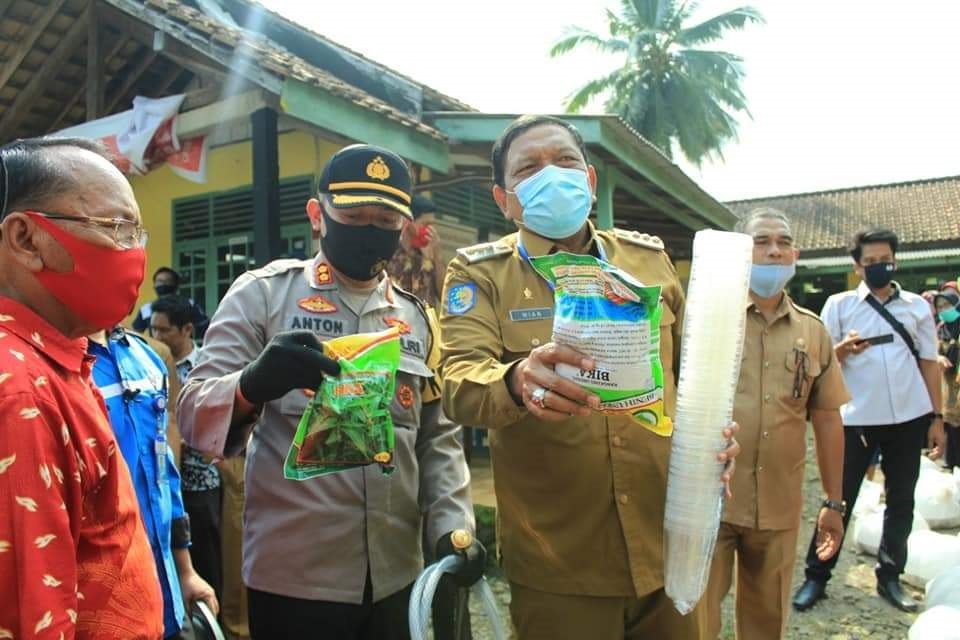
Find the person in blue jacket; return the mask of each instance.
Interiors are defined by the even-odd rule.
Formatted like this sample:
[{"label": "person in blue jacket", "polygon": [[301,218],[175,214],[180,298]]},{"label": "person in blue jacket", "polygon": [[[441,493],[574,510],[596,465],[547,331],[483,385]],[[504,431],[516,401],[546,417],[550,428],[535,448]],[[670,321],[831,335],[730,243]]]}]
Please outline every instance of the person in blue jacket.
[{"label": "person in blue jacket", "polygon": [[185,625],[187,609],[195,600],[204,600],[216,615],[218,606],[214,590],[194,570],[189,556],[190,536],[189,519],[183,506],[179,474],[167,438],[168,373],[162,360],[141,336],[118,327],[108,333],[104,331],[90,336],[88,353],[97,358],[93,368],[93,379],[104,399],[120,451],[128,466],[138,499],[141,513],[154,555],[164,601],[164,638],[179,638]]}]

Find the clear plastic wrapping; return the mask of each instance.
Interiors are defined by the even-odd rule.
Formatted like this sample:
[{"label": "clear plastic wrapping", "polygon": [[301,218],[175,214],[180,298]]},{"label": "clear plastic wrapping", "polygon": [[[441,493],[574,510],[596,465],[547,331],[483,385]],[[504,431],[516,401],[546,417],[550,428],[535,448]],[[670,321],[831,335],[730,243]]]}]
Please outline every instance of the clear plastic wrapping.
[{"label": "clear plastic wrapping", "polygon": [[678,394],[668,478],[664,528],[665,583],[667,593],[680,613],[689,614],[702,596],[708,577],[722,509],[723,490],[719,480],[723,466],[715,456],[726,447],[721,430],[732,420],[733,402],[740,370],[753,244],[752,237],[738,233],[704,230],[696,233],[693,244],[693,257],[684,322]]}]

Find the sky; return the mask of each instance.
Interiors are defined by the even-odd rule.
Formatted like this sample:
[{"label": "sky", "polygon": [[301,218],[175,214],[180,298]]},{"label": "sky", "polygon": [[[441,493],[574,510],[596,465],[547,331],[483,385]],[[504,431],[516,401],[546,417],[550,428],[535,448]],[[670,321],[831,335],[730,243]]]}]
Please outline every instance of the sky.
[{"label": "sky", "polygon": [[[960,2],[947,0],[756,0],[751,4],[765,16],[766,24],[752,25],[711,46],[743,56],[746,75],[743,85],[753,119],[742,116],[738,139],[723,148],[723,160],[706,161],[699,169],[679,159],[680,166],[717,199],[729,200],[960,175],[960,40],[955,33],[960,20]],[[617,9],[617,0],[548,1],[544,0],[427,0],[309,3],[298,0],[260,0],[264,5],[325,36],[482,111],[492,113],[563,113],[563,99],[585,82],[619,67],[619,60],[587,50],[552,59],[547,51],[571,24],[604,33],[606,8]],[[726,0],[701,0],[695,18],[705,18],[743,4]],[[602,103],[595,103],[585,112],[602,113]]]}]

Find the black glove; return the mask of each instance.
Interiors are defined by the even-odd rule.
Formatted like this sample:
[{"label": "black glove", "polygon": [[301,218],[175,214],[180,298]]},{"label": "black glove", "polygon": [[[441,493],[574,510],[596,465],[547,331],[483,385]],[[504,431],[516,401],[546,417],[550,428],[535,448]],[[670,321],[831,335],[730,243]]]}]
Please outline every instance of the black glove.
[{"label": "black glove", "polygon": [[278,399],[293,389],[307,389],[314,390],[319,387],[324,375],[338,376],[341,368],[337,362],[323,354],[321,342],[314,333],[308,330],[294,330],[274,335],[259,356],[245,367],[240,375],[239,388],[244,398],[255,405]]},{"label": "black glove", "polygon": [[465,563],[461,564],[454,572],[450,574],[456,584],[461,587],[469,588],[482,578],[485,566],[487,553],[483,545],[473,536],[469,532],[462,530],[456,530],[448,533],[440,538],[437,544],[437,551],[436,556],[438,560],[450,555],[457,554],[465,559]]}]

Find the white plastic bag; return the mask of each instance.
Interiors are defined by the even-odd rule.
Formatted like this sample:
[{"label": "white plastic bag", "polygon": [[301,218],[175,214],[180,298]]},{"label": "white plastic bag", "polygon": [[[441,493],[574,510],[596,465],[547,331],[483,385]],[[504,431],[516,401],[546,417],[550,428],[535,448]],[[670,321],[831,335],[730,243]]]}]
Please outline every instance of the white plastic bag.
[{"label": "white plastic bag", "polygon": [[960,565],[955,565],[945,570],[927,584],[926,589],[925,607],[929,609],[941,605],[951,606],[960,610]]},{"label": "white plastic bag", "polygon": [[960,610],[945,606],[936,606],[920,614],[909,630],[908,640],[960,640]]},{"label": "white plastic bag", "polygon": [[[873,511],[859,517],[853,522],[853,533],[854,543],[857,550],[873,556],[877,556],[882,534],[883,519],[886,505],[879,505]],[[922,531],[928,531],[930,527],[919,512],[915,509],[911,532]]]},{"label": "white plastic bag", "polygon": [[925,588],[926,584],[951,567],[960,564],[960,537],[929,531],[918,531],[909,535],[908,542],[908,557],[904,574],[904,580],[909,583],[920,588]]},{"label": "white plastic bag", "polygon": [[915,500],[916,508],[924,517],[932,529],[954,528],[960,526],[960,502],[958,502],[958,490],[955,479],[949,474],[934,469],[923,469],[915,487]]},{"label": "white plastic bag", "polygon": [[882,508],[882,500],[884,488],[881,483],[863,479],[853,511],[853,517],[857,518]]}]

